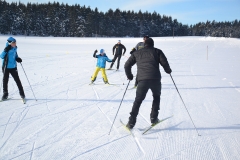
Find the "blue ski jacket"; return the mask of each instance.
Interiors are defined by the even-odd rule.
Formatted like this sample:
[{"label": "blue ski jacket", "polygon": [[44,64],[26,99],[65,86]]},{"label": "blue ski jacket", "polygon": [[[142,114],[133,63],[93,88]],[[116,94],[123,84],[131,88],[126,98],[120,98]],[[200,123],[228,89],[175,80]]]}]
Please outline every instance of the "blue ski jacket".
[{"label": "blue ski jacket", "polygon": [[[7,52],[9,53],[7,53],[4,51],[2,52],[0,56],[3,60],[2,61],[2,65],[3,67],[4,61],[5,56],[7,56],[6,54],[9,54],[8,55],[8,60],[6,69],[7,68],[15,68],[17,67],[16,58],[18,58],[17,51],[17,47],[11,47],[11,49]],[[6,46],[8,46],[8,43],[6,43]]]},{"label": "blue ski jacket", "polygon": [[108,62],[112,62],[112,60],[107,57],[106,54],[102,55],[100,54],[95,56],[93,53],[93,57],[98,58],[97,63],[97,65],[96,66],[100,68],[105,68],[106,64],[106,60]]}]

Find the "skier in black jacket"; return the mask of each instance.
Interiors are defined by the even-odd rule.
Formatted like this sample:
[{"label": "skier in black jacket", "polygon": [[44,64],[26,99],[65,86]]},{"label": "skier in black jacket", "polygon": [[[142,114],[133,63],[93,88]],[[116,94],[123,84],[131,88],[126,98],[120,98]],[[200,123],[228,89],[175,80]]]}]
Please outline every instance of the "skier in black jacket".
[{"label": "skier in black jacket", "polygon": [[129,122],[128,120],[127,126],[130,130],[134,127],[136,122],[136,118],[138,114],[140,106],[146,95],[148,91],[148,89],[151,89],[153,97],[153,100],[151,112],[150,117],[152,125],[153,124],[158,122],[158,110],[160,109],[160,105],[161,83],[161,75],[159,67],[159,64],[163,67],[166,73],[170,74],[172,71],[167,60],[167,59],[164,54],[160,49],[154,48],[154,42],[152,38],[148,38],[145,42],[145,47],[142,49],[134,52],[129,58],[126,62],[124,67],[126,75],[129,80],[133,80],[133,75],[131,71],[132,66],[136,63],[137,64],[138,86],[136,91],[136,95],[135,100],[133,104],[132,110],[130,113]]},{"label": "skier in black jacket", "polygon": [[[114,50],[116,50],[115,53],[115,57],[114,55],[113,62],[111,64],[109,69],[108,70],[112,69],[113,66],[115,61],[117,60],[115,59],[119,59],[117,61],[117,71],[119,69],[120,61],[122,54],[124,57],[124,55],[126,51],[126,49],[124,45],[122,43],[121,45],[121,40],[118,40],[118,43],[113,46],[113,56],[114,54]],[[124,49],[124,53],[123,51]]]}]

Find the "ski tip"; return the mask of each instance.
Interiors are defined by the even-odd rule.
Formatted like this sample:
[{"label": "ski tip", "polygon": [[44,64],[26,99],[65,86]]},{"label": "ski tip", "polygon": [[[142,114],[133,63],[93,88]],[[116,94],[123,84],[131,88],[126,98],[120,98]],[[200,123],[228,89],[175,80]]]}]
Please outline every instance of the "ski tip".
[{"label": "ski tip", "polygon": [[22,99],[23,104],[26,104],[26,99]]}]

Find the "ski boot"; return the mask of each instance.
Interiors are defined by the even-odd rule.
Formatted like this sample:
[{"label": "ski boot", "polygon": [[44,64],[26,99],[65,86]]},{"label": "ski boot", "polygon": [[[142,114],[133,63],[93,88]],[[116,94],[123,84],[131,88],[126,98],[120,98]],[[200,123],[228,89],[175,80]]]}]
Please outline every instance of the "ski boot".
[{"label": "ski boot", "polygon": [[25,95],[23,94],[19,96],[23,99],[25,99]]},{"label": "ski boot", "polygon": [[157,118],[155,119],[151,118],[151,122],[153,126],[154,125],[158,123],[159,121],[159,119]]},{"label": "ski boot", "polygon": [[128,122],[126,126],[130,131],[134,126],[135,125],[131,124]]},{"label": "ski boot", "polygon": [[2,101],[3,101],[8,99],[8,93],[4,93],[2,97]]},{"label": "ski boot", "polygon": [[93,85],[94,83],[94,81],[92,80],[89,85]]},{"label": "ski boot", "polygon": [[108,81],[104,81],[104,83],[109,85],[109,82]]}]

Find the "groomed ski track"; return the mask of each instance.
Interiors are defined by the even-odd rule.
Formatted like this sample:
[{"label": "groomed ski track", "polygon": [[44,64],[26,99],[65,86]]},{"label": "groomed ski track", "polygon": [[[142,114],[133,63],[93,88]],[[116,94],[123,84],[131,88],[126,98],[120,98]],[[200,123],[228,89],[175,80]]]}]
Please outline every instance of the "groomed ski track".
[{"label": "groomed ski track", "polygon": [[[20,98],[16,84],[11,76],[9,80],[9,95],[12,99],[0,103],[0,159],[33,159],[47,160],[94,159],[123,159],[127,160],[134,159],[150,160],[161,159],[199,159],[238,160],[240,156],[240,120],[239,116],[240,110],[240,76],[238,72],[240,57],[240,39],[200,37],[169,37],[153,38],[155,42],[155,47],[162,49],[168,60],[173,71],[172,75],[186,105],[201,136],[198,136],[169,75],[161,68],[162,80],[162,91],[159,118],[163,119],[172,115],[174,116],[150,130],[146,135],[141,135],[142,131],[150,125],[149,115],[152,103],[152,96],[150,90],[141,106],[135,127],[133,131],[136,139],[126,132],[119,121],[120,117],[125,122],[127,122],[135,96],[136,89],[128,90],[127,91],[110,135],[108,133],[117,111],[128,82],[124,70],[124,64],[129,56],[130,49],[143,39],[139,38],[65,38],[42,37],[30,37],[16,36],[19,56],[23,59],[23,65],[38,101],[35,100],[28,82],[20,65],[18,65],[18,72],[26,94],[27,103],[23,104]],[[127,49],[125,56],[121,60],[121,64],[118,72],[106,70],[109,82],[116,85],[105,85],[102,80],[100,72],[94,85],[89,85],[91,76],[95,70],[96,60],[92,56],[94,50],[104,48],[109,58],[113,58],[112,47],[120,39]],[[0,43],[3,49],[8,36],[0,36]],[[136,76],[136,65],[131,69]],[[133,87],[135,78],[128,87]],[[208,60],[207,57],[207,45],[208,47]],[[107,63],[107,69],[111,63]]]}]

